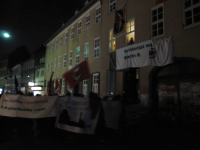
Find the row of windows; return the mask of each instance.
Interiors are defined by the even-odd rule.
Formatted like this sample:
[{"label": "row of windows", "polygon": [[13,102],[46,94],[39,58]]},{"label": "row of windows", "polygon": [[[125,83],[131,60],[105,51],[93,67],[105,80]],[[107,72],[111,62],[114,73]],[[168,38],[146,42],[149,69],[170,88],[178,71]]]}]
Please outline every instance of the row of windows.
[{"label": "row of windows", "polygon": [[35,77],[37,78],[41,77],[44,77],[44,68],[40,68],[42,69],[37,69],[35,72]]},{"label": "row of windows", "polygon": [[[57,70],[55,69],[60,70],[61,64],[61,56],[59,56],[57,60],[55,57],[54,61],[52,61],[49,63],[47,63],[47,67],[46,72],[48,73],[54,71],[52,70],[56,71]],[[99,56],[100,42],[100,38],[96,38],[95,40],[94,38],[94,58],[98,58]],[[88,60],[89,54],[89,43],[87,43],[89,42],[85,43],[84,48],[84,60]],[[80,61],[80,47],[78,47],[76,48],[75,59],[75,64],[78,64]],[[73,58],[73,51],[70,51],[69,54],[69,70],[72,66]],[[66,52],[63,56],[63,68],[66,68],[67,60],[67,56]]]},{"label": "row of windows", "polygon": [[[96,73],[94,75],[93,73],[92,80],[92,92],[97,93],[98,93],[99,89],[99,75],[100,74]],[[82,92],[84,95],[88,95],[88,80],[83,80],[83,86],[82,84],[83,88],[82,86]],[[62,82],[61,94],[66,94],[64,90],[65,90],[65,80],[63,77]]]},{"label": "row of windows", "polygon": [[[99,23],[101,20],[101,7],[97,7],[95,13],[95,23]],[[54,44],[53,42],[52,44],[48,49],[47,53],[48,55],[51,51],[52,52],[58,48],[58,40],[56,40]],[[85,29],[88,30],[90,26],[90,14],[87,14],[85,18]],[[81,34],[82,25],[81,23],[81,19],[77,24],[77,35]],[[74,39],[74,27],[75,26],[71,27],[70,32],[70,38],[71,40]],[[68,30],[65,34],[65,40],[64,38],[65,44],[68,40]],[[61,36],[59,40],[60,41],[59,44],[59,46],[62,46],[62,40],[63,40]]]},{"label": "row of windows", "polygon": [[34,67],[34,65],[35,61],[33,60],[28,62],[27,62],[23,64],[22,69],[22,70],[26,70]]},{"label": "row of windows", "polygon": [[[183,13],[184,23],[184,27],[188,27],[195,24],[200,23],[200,0],[183,0]],[[151,10],[151,31],[152,37],[154,37],[159,36],[164,34],[164,11],[163,4],[161,4],[155,7]]]}]

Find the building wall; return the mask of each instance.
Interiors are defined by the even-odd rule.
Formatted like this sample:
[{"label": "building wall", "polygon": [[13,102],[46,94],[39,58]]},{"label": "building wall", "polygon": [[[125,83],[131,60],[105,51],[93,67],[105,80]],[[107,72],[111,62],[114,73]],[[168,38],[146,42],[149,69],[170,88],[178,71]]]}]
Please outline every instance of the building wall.
[{"label": "building wall", "polygon": [[[73,53],[73,63],[72,67],[76,66],[75,65],[75,52],[77,47],[80,46],[80,60],[79,62],[83,61],[84,53],[84,44],[89,41],[89,65],[91,74],[95,72],[100,72],[100,97],[104,97],[106,94],[106,73],[109,68],[110,53],[109,50],[109,31],[114,28],[114,23],[115,11],[109,12],[109,1],[101,1],[101,22],[96,25],[94,21],[95,15],[95,8],[99,6],[100,2],[98,1],[95,5],[85,12],[78,18],[68,26],[53,39],[47,44],[47,48],[46,61],[45,67],[47,67],[47,63],[58,59],[59,55],[63,61],[63,54],[66,53],[67,55],[67,64],[66,68],[63,68],[63,64],[61,60],[61,69],[55,71],[53,78],[54,79],[57,77],[62,79],[62,74],[70,69],[68,65],[69,61],[69,53],[72,49]],[[156,0],[141,1],[133,0],[126,1],[124,0],[116,0],[116,10],[123,9],[121,8],[125,7],[125,14],[126,12],[125,21],[132,19],[136,20],[135,21],[135,44],[140,43],[151,39],[156,40],[172,37],[173,49],[173,57],[190,57],[200,59],[199,52],[199,43],[198,45],[199,38],[200,26],[198,25],[187,27],[183,26],[184,22],[183,1],[179,0],[179,1],[168,0],[165,2],[160,4],[156,4]],[[164,23],[164,35],[152,38],[151,33],[151,9],[159,5],[163,5]],[[147,66],[139,68],[139,98],[141,98],[141,94],[149,94],[149,74],[155,66]],[[123,72],[116,72],[116,94],[123,94]],[[121,48],[127,46],[126,37],[126,32],[123,32],[115,37],[116,43],[116,50]],[[63,45],[56,50],[48,54],[49,49],[50,49],[53,42],[61,36],[63,37]],[[100,37],[100,54],[99,58],[95,59],[93,57],[94,53],[94,38]],[[90,12],[90,28],[87,30],[85,30],[85,16]],[[77,22],[81,20],[81,26],[82,24],[81,34],[77,36]],[[73,25],[74,27],[74,39],[70,41],[70,30]],[[47,73],[45,70],[45,80],[49,80],[51,72]],[[68,31],[68,39],[67,43],[64,42],[64,38],[67,31]]]},{"label": "building wall", "polygon": [[[54,74],[52,79],[54,80],[57,78],[62,79],[62,75],[73,67],[80,63],[80,62],[84,61],[84,44],[88,42],[89,44],[89,56],[88,60],[90,71],[91,74],[95,72],[100,72],[99,65],[100,67],[100,58],[94,58],[94,39],[99,37],[101,42],[100,33],[100,23],[95,23],[95,14],[96,8],[100,6],[100,2],[98,0],[93,6],[84,12],[70,24],[64,29],[47,44],[47,50],[45,60],[45,69],[46,67],[45,76],[45,80],[49,81],[51,73],[54,70]],[[59,40],[60,37],[64,37],[62,39],[62,46],[58,46],[57,50],[54,49],[52,52],[48,53],[52,46],[52,43],[55,43],[56,40]],[[52,69],[52,71],[48,71],[47,70],[47,64],[53,61],[53,65],[56,58],[56,70]],[[90,14],[90,24],[89,29],[86,30],[85,25],[85,23],[86,15]],[[80,47],[80,52],[79,63],[76,64],[76,51],[77,47]],[[81,32],[78,36],[77,34],[77,24],[80,20],[81,22]],[[69,56],[71,50],[73,53],[72,62],[72,66],[69,66]],[[70,40],[71,27],[74,27],[74,38]],[[67,54],[66,61],[66,67],[63,67],[63,57],[65,53]],[[61,65],[59,70],[58,68],[58,57],[61,56]],[[65,35],[68,31],[68,35],[67,42],[65,42]]]}]

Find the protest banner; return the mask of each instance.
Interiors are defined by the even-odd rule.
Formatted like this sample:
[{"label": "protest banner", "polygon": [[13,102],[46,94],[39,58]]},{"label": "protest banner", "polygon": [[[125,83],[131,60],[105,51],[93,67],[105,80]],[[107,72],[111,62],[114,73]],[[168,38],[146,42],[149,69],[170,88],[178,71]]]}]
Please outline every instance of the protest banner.
[{"label": "protest banner", "polygon": [[81,97],[71,97],[67,96],[65,97],[60,97],[58,101],[57,110],[56,127],[58,128],[72,132],[84,134],[93,134],[95,133],[95,129],[96,127],[99,114],[99,110],[94,119],[91,119],[91,112],[89,104],[89,100]]},{"label": "protest banner", "polygon": [[0,100],[0,116],[16,117],[29,118],[38,118],[51,117],[55,117],[56,115],[56,98],[57,100],[58,96],[47,96],[37,97],[20,95],[8,94],[3,94]]}]

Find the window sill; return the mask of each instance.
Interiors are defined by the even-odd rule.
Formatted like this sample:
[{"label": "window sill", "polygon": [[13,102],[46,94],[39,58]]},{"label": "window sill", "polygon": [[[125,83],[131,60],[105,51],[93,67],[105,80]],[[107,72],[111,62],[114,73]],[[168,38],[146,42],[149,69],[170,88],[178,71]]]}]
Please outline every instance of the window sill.
[{"label": "window sill", "polygon": [[100,57],[94,57],[96,58],[92,58],[94,59],[98,59]]},{"label": "window sill", "polygon": [[190,25],[184,27],[183,29],[187,29],[200,25],[200,22]]},{"label": "window sill", "polygon": [[154,37],[150,38],[153,39],[151,40],[159,38],[164,37],[164,34]]}]

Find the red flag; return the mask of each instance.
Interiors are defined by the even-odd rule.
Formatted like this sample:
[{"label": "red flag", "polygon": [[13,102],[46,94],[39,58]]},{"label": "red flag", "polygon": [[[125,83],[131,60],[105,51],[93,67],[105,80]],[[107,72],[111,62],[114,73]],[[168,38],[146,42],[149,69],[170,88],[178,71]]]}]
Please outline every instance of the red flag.
[{"label": "red flag", "polygon": [[54,73],[55,72],[52,72],[49,83],[48,84],[47,91],[47,95],[48,97],[51,93],[51,87],[52,81],[52,77]]},{"label": "red flag", "polygon": [[63,74],[63,78],[65,78],[65,80],[70,88],[72,88],[81,81],[86,79],[90,77],[89,67],[88,65],[88,61],[86,60],[84,61],[76,66],[76,67],[73,68],[67,72]]},{"label": "red flag", "polygon": [[119,33],[125,29],[125,10],[126,4],[122,9],[116,10],[115,11],[115,18],[114,27],[113,36],[114,36]]},{"label": "red flag", "polygon": [[60,89],[59,82],[58,81],[58,77],[56,80],[56,86],[54,91],[54,95],[55,94],[59,93]]}]

